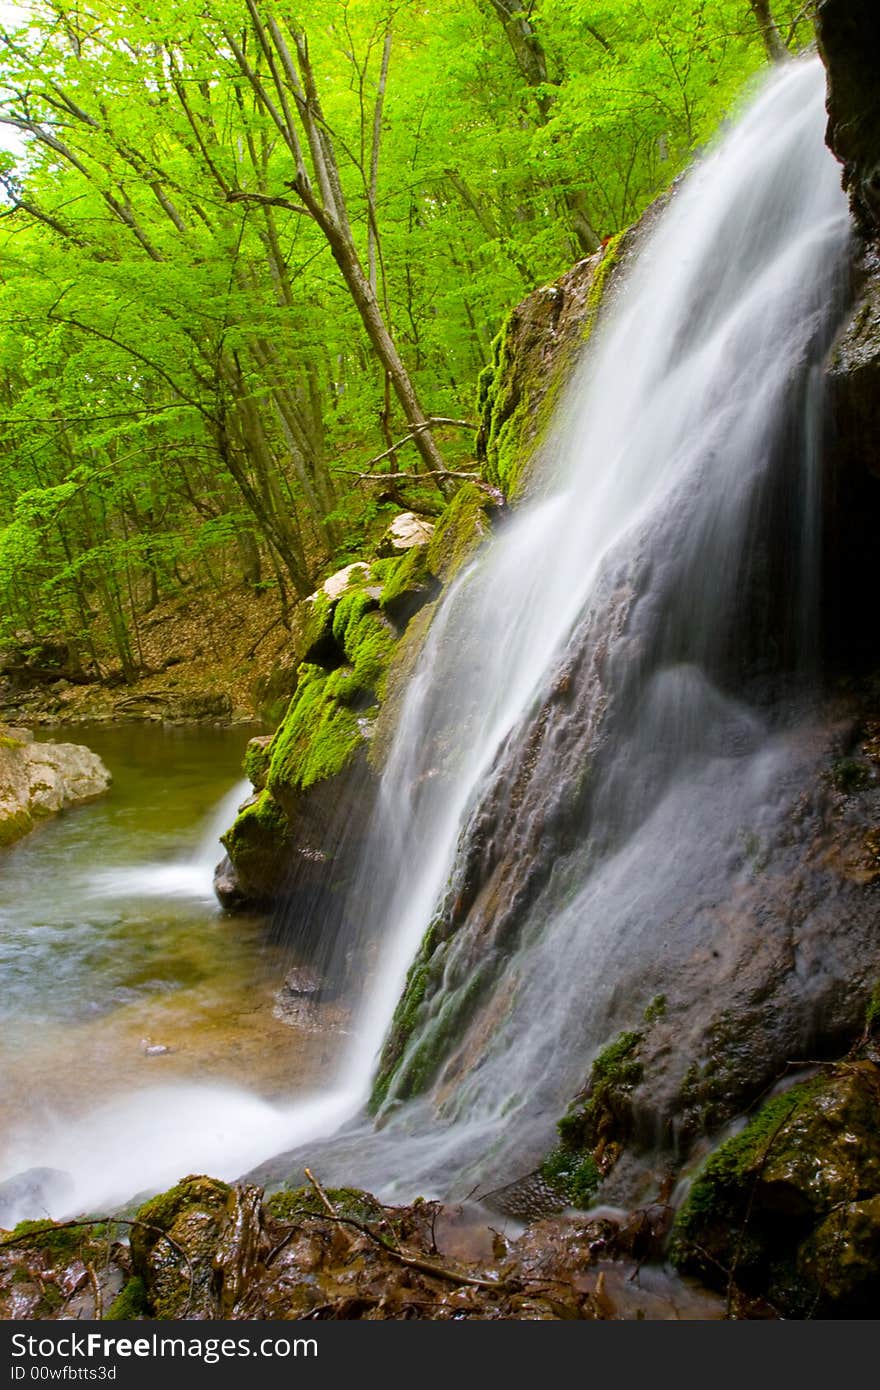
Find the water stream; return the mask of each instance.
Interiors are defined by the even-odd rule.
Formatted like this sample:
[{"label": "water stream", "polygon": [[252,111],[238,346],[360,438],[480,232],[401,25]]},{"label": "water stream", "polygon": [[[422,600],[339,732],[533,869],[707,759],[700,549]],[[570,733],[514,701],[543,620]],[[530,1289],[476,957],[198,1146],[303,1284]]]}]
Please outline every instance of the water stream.
[{"label": "water stream", "polygon": [[[35,1166],[70,1175],[3,1220],[117,1198],[179,1177],[178,1165],[210,1169],[216,1155],[241,1143],[241,1115],[262,1114],[326,1073],[330,1056],[325,1038],[275,1017],[275,994],[289,962],[286,951],[269,939],[263,920],[222,914],[212,891],[213,870],[223,851],[218,839],[250,785],[239,781],[243,730],[167,729],[148,724],[84,726],[58,732],[59,739],[84,741],[103,757],[115,778],[109,795],[47,821],[3,855],[0,904],[0,1181]],[[230,1126],[222,1102],[232,1094],[245,1103]],[[243,1163],[266,1153],[244,1147]]]},{"label": "water stream", "polygon": [[[245,1091],[166,1093],[148,1103],[161,1109],[162,1162],[149,1155],[143,1096],[130,1097],[68,1129],[64,1164],[76,1179],[70,1209],[172,1179],[196,1164],[226,1177],[285,1148],[308,1144],[327,1180],[346,1178],[390,1195],[457,1194],[511,1180],[552,1143],[555,1121],[584,1079],[590,1057],[651,987],[659,958],[671,972],[688,969],[697,945],[718,946],[706,905],[725,901],[748,868],[743,833],[771,841],[788,811],[787,790],[814,659],[822,357],[832,329],[849,235],[838,167],[824,145],[824,74],[816,59],[778,72],[670,201],[568,395],[547,455],[547,488],[496,536],[443,602],[408,692],[356,898],[365,932],[383,943],[335,1079],[306,1101],[274,1103]],[[359,1118],[404,980],[432,920],[436,939],[413,1028],[388,1085],[378,1124]]]}]

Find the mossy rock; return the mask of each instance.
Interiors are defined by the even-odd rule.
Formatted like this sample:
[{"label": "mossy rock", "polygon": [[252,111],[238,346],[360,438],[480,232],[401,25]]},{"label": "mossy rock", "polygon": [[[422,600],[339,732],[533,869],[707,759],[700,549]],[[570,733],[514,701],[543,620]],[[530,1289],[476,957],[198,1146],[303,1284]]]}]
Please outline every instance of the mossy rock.
[{"label": "mossy rock", "polygon": [[0,849],[14,843],[32,830],[34,826],[34,819],[29,811],[19,807],[7,813],[0,812]]},{"label": "mossy rock", "polygon": [[279,889],[285,876],[290,842],[290,831],[286,817],[280,805],[264,790],[241,810],[230,828],[221,838],[235,871],[239,891],[248,900],[255,903],[270,900]]},{"label": "mossy rock", "polygon": [[[371,781],[389,744],[401,692],[427,630],[427,622],[412,622],[421,608],[429,612],[432,601],[488,533],[491,511],[498,501],[482,487],[468,483],[458,490],[431,534],[430,543],[411,547],[403,554],[371,563],[355,562],[333,575],[299,610],[308,610],[295,624],[299,648],[306,656],[297,669],[293,695],[272,739],[251,741],[244,766],[258,793],[222,838],[229,857],[216,878],[217,893],[226,906],[266,905],[295,891],[304,874],[320,894],[326,864],[332,863],[333,889],[338,898],[347,869],[337,861],[342,819],[346,820],[346,853],[354,857],[356,842],[365,835],[372,803]],[[383,752],[374,757],[372,744],[390,685],[393,696],[376,745]]]},{"label": "mossy rock", "polygon": [[425,557],[428,570],[444,585],[450,582],[489,534],[491,527],[490,515],[498,508],[498,498],[483,486],[472,481],[461,486],[437,523]]},{"label": "mossy rock", "polygon": [[251,782],[256,791],[262,791],[265,787],[270,762],[268,751],[271,741],[271,735],[260,735],[250,739],[246,747],[243,768],[245,775]]},{"label": "mossy rock", "polygon": [[384,571],[382,575],[382,590],[379,602],[382,612],[386,614],[398,628],[403,629],[421,608],[436,597],[440,590],[440,583],[429,567],[427,545],[418,545],[410,548],[400,557],[384,563]]},{"label": "mossy rock", "polygon": [[535,475],[535,465],[561,393],[572,372],[577,357],[596,324],[605,295],[628,233],[614,238],[600,252],[580,262],[555,283],[539,288],[512,310],[492,345],[492,359],[478,379],[477,413],[480,423],[476,444],[477,454],[489,483],[499,487],[509,500],[515,500],[527,493]]},{"label": "mossy rock", "polygon": [[[642,1078],[643,1066],[637,1054],[644,1035],[635,1030],[623,1032],[605,1046],[593,1060],[588,1083],[582,1095],[575,1099],[557,1126],[560,1142],[541,1166],[540,1173],[543,1179],[558,1191],[566,1204],[578,1207],[589,1206],[602,1180],[614,1165],[629,1137],[633,1125],[629,1095]],[[657,1000],[652,1000],[645,1013],[657,1018]]]},{"label": "mossy rock", "polygon": [[11,1232],[0,1233],[0,1250],[5,1248],[38,1251],[44,1254],[55,1264],[67,1264],[76,1259],[92,1260],[98,1253],[107,1254],[107,1225],[100,1222],[81,1225],[68,1225],[42,1220],[26,1220],[17,1224]]},{"label": "mossy rock", "polygon": [[[293,1189],[285,1188],[266,1198],[264,1205],[265,1215],[281,1223],[293,1223],[305,1216],[328,1216],[327,1208],[311,1186]],[[338,1216],[366,1224],[380,1222],[384,1217],[384,1209],[377,1199],[367,1192],[353,1188],[328,1188],[325,1193]]]},{"label": "mossy rock", "polygon": [[766,1299],[788,1317],[857,1314],[880,1296],[880,1268],[872,1252],[880,1248],[877,1199],[880,1195],[880,1069],[864,1059],[835,1066],[771,1099],[742,1130],[714,1151],[696,1178],[674,1225],[672,1255],[678,1267],[719,1288],[730,1286]]},{"label": "mossy rock", "polygon": [[133,1276],[127,1280],[122,1289],[104,1314],[104,1320],[128,1321],[141,1319],[149,1313],[146,1285],[140,1276]]},{"label": "mossy rock", "polygon": [[462,1037],[493,977],[492,965],[487,963],[454,984],[446,980],[441,994],[438,987],[442,973],[442,951],[434,955],[437,942],[433,928],[429,928],[419,953],[408,974],[406,984],[381,1053],[370,1101],[370,1108],[376,1114],[388,1100],[397,1102],[423,1093],[434,1079],[458,1039]]},{"label": "mossy rock", "polygon": [[165,1319],[217,1317],[217,1303],[213,1263],[220,1236],[227,1223],[233,1190],[228,1184],[203,1176],[189,1176],[168,1191],[150,1200],[138,1209],[131,1235],[131,1252],[134,1272],[143,1282],[145,1304],[155,1317]]}]

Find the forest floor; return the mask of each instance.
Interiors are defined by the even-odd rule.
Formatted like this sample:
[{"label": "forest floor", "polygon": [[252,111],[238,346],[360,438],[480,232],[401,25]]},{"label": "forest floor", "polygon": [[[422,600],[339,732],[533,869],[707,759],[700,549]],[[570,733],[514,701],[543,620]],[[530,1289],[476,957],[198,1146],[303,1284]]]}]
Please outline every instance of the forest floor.
[{"label": "forest floor", "polygon": [[134,683],[125,683],[118,661],[102,663],[102,676],[87,680],[61,668],[57,673],[42,671],[35,678],[26,670],[0,674],[0,711],[6,722],[39,725],[133,718],[163,719],[178,723],[207,718],[223,722],[253,720],[266,710],[266,691],[273,679],[283,690],[286,667],[290,677],[289,633],[283,622],[281,601],[275,588],[257,592],[238,583],[224,588],[192,587],[162,601],[140,621],[136,656],[143,672]]}]

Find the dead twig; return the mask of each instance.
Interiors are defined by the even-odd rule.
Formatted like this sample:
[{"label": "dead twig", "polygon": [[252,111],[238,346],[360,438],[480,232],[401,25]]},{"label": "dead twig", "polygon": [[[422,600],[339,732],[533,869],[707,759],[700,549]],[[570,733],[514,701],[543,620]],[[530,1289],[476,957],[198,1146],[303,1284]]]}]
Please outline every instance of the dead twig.
[{"label": "dead twig", "polygon": [[375,474],[360,472],[356,470],[336,470],[347,475],[355,477],[357,481],[406,482],[419,482],[425,479],[434,477],[442,479],[481,480],[481,474],[477,472],[449,470],[444,469],[427,471],[415,474],[404,472]]},{"label": "dead twig", "polygon": [[[290,1216],[302,1216],[315,1220],[327,1220],[350,1227],[365,1236],[398,1263],[426,1274],[458,1284],[501,1292],[512,1291],[505,1282],[468,1275],[463,1272],[445,1267],[413,1255],[408,1255],[397,1249],[362,1222],[330,1211],[322,1216],[304,1207],[292,1211]],[[270,1253],[265,1263],[266,1268],[295,1235],[295,1230],[291,1230],[285,1237]]]}]

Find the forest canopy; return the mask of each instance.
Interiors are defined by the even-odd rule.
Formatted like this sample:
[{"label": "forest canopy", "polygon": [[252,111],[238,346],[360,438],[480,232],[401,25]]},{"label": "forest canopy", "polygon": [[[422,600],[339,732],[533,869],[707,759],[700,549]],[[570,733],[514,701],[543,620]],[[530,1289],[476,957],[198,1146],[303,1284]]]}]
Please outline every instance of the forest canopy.
[{"label": "forest canopy", "polygon": [[[634,221],[717,130],[757,70],[812,41],[811,6],[780,0],[390,0],[310,0],[308,6],[278,7],[261,0],[134,0],[69,5],[40,0],[0,32],[4,149],[0,154],[0,635],[61,632],[98,666],[109,658],[128,679],[138,674],[137,617],[181,585],[233,582],[277,589],[284,602],[309,594],[328,566],[345,563],[386,506],[435,507],[451,473],[470,465],[476,380],[509,307]],[[358,475],[381,470],[398,480],[386,491],[360,486]]]}]

